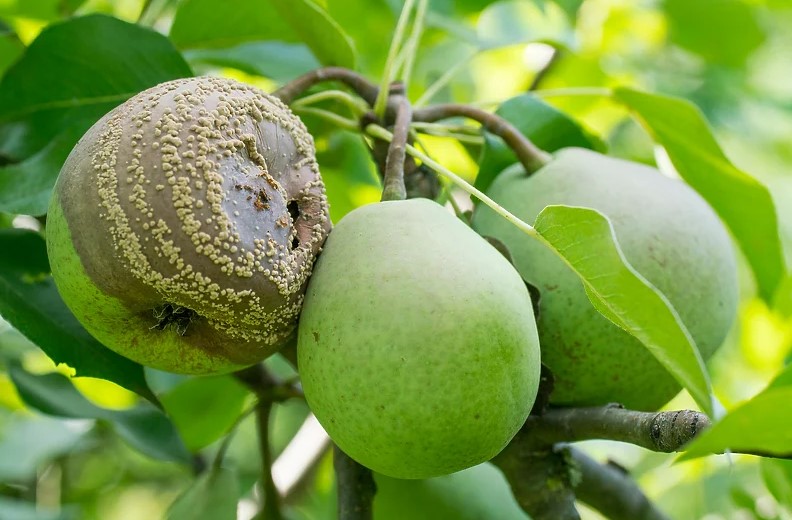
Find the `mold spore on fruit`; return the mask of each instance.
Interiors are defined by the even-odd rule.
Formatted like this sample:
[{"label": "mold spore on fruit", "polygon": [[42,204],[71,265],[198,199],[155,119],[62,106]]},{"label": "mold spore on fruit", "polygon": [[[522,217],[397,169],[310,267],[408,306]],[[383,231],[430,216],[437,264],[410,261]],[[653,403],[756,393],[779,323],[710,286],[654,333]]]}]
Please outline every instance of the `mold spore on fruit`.
[{"label": "mold spore on fruit", "polygon": [[[204,77],[171,81],[142,92],[105,116],[82,138],[63,167],[52,205],[59,205],[75,251],[87,277],[100,292],[121,301],[126,308],[158,327],[155,310],[169,304],[194,312],[189,328],[213,329],[219,337],[201,339],[189,329],[185,334],[206,356],[226,358],[232,365],[249,364],[272,352],[293,331],[312,264],[330,227],[326,196],[315,158],[313,140],[302,123],[284,104],[254,88],[228,79]],[[119,346],[91,329],[89,315],[87,329],[109,345],[142,362],[157,365],[151,355]],[[58,284],[68,305],[73,297],[66,284]],[[49,248],[57,265],[60,250]]]}]

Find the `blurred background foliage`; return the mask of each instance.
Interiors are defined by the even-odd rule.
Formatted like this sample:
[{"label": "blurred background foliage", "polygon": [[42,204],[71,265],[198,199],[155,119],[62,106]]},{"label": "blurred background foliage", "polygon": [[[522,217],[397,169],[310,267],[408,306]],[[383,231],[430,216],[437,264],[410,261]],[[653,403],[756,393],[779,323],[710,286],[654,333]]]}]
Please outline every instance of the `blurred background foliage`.
[{"label": "blurred background foliage", "polygon": [[[611,99],[568,88],[628,86],[687,98],[702,108],[733,163],[768,184],[777,206],[786,256],[792,257],[792,7],[790,0],[520,0],[501,2],[433,0],[408,91],[414,103],[453,101],[492,107],[527,91],[576,120],[584,130],[574,138],[584,145],[632,160],[653,163],[666,160],[641,127]],[[162,517],[174,499],[192,483],[195,470],[210,464],[226,433],[239,421],[225,460],[238,477],[230,486],[208,485],[206,499],[234,508],[239,495],[238,518],[249,519],[256,510],[255,482],[260,470],[255,424],[245,413],[255,398],[231,377],[191,378],[146,370],[149,385],[162,403],[183,442],[182,455],[162,454],[157,445],[164,437],[151,435],[151,413],[136,395],[103,379],[72,378],[76,391],[61,408],[42,415],[32,393],[44,388],[63,393],[60,379],[34,379],[53,372],[72,375],[70,367],[56,364],[17,331],[0,321],[0,519],[147,519]],[[268,90],[329,60],[355,67],[374,80],[380,78],[401,2],[397,0],[316,0],[337,23],[337,30],[303,34],[293,31],[281,2],[194,0],[0,0],[0,74],[9,68],[47,26],[95,12],[150,27],[170,38],[194,72],[234,77]],[[792,518],[792,462],[743,456],[705,458],[674,465],[674,457],[614,443],[588,442],[585,449],[629,468],[650,496],[675,518]],[[773,304],[758,299],[748,268],[743,264],[743,298],[739,318],[727,342],[710,364],[716,394],[727,409],[756,394],[786,365],[792,343],[792,304],[781,299]],[[377,518],[523,518],[497,469],[484,465],[452,476],[420,483],[378,478]],[[334,129],[321,119],[304,117],[314,135],[335,221],[357,206],[379,199],[379,181],[364,142],[355,134]],[[289,518],[332,518],[335,512],[332,465],[327,455],[287,498]],[[439,136],[425,139],[436,160],[472,181],[476,177],[482,146]],[[304,402],[278,403],[271,428],[275,454],[281,453],[309,413]],[[46,142],[14,149],[0,143],[0,165],[44,157],[57,166],[81,132],[50,149]],[[0,214],[0,227],[40,227],[37,219],[9,212]],[[291,375],[288,364],[275,357],[270,365],[285,378]],[[668,409],[694,406],[684,392],[668,405]]]}]

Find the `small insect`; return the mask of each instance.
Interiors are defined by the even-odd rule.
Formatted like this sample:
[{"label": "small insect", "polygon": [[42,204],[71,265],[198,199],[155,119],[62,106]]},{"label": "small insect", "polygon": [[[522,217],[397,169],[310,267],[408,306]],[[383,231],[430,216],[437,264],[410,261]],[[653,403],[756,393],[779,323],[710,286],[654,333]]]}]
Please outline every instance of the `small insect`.
[{"label": "small insect", "polygon": [[189,326],[197,317],[196,312],[186,307],[167,303],[153,309],[153,314],[158,323],[152,326],[150,329],[164,330],[172,324],[181,336],[185,336]]}]

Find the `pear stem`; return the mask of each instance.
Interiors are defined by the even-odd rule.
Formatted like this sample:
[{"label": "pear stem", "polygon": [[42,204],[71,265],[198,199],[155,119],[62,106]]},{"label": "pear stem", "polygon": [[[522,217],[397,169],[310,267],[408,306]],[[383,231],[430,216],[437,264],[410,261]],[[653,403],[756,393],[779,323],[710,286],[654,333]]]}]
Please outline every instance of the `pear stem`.
[{"label": "pear stem", "polygon": [[[543,239],[532,226],[526,223],[498,204],[488,196],[460,177],[411,145],[407,144],[406,149],[407,153],[419,159],[425,164],[455,184],[466,192],[480,200],[494,211],[528,235],[541,240]],[[381,126],[374,124],[368,124],[365,129],[366,133],[374,137],[388,141],[393,140],[393,134]]]}]

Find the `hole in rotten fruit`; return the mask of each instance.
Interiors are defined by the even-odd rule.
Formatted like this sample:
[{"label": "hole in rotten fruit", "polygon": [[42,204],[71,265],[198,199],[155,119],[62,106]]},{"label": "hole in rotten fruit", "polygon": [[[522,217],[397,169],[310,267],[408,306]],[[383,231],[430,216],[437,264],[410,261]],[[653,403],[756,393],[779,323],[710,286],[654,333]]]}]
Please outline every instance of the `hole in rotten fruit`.
[{"label": "hole in rotten fruit", "polygon": [[[291,218],[292,222],[292,226],[294,227],[296,222],[300,215],[300,211],[298,202],[294,200],[287,202],[287,210]],[[299,240],[296,229],[294,229],[294,235],[291,241],[291,248],[296,249],[299,245]]]},{"label": "hole in rotten fruit", "polygon": [[299,205],[298,205],[297,201],[293,200],[287,203],[287,209],[294,223],[300,215]]},{"label": "hole in rotten fruit", "polygon": [[197,313],[191,309],[175,304],[169,303],[165,303],[153,309],[153,315],[157,322],[151,329],[164,330],[170,326],[174,328],[182,336],[186,335],[188,329],[190,324],[199,318]]}]

